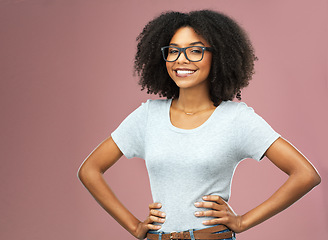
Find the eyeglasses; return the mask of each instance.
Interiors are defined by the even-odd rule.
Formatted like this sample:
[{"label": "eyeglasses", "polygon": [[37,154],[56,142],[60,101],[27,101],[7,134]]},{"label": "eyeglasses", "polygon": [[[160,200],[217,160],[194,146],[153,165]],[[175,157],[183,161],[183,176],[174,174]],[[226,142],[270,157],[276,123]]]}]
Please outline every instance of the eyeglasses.
[{"label": "eyeglasses", "polygon": [[161,48],[164,60],[167,62],[173,62],[177,60],[182,52],[183,52],[187,60],[191,62],[197,62],[202,60],[204,55],[204,51],[212,51],[212,48],[208,47],[198,46],[191,46],[183,48],[176,47],[172,46],[166,46]]}]

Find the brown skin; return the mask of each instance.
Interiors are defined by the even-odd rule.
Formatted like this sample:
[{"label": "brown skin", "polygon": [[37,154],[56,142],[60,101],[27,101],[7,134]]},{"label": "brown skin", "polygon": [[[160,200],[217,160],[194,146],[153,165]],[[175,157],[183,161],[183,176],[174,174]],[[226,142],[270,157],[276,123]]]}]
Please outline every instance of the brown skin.
[{"label": "brown skin", "polygon": [[[321,179],[317,172],[311,164],[305,157],[283,138],[279,138],[268,149],[265,154],[276,166],[289,175],[287,180],[273,195],[261,204],[243,215],[237,215],[228,204],[218,196],[212,196],[204,197],[204,202],[200,202],[197,207],[202,207],[214,209],[207,211],[200,211],[198,216],[213,216],[217,218],[204,223],[204,225],[224,224],[236,233],[242,232],[262,222],[285,209],[299,199],[319,183]],[[149,215],[145,221],[140,221],[127,210],[114,194],[103,178],[102,174],[118,160],[123,155],[111,137],[105,140],[89,155],[80,168],[78,174],[80,180],[102,207],[118,222],[128,231],[134,236],[139,239],[144,239],[148,230],[159,230],[160,226],[151,224],[154,222],[164,223],[166,214],[158,210],[161,206],[160,203],[153,203],[149,205]]]},{"label": "brown skin", "polygon": [[[196,217],[211,216],[215,217],[214,219],[204,222],[203,225],[224,224],[236,233],[242,232],[264,221],[285,209],[303,196],[314,187],[320,183],[321,179],[318,173],[308,160],[295,148],[287,141],[282,138],[278,138],[266,151],[265,156],[279,168],[289,176],[285,183],[270,197],[261,204],[246,213],[242,215],[237,215],[228,204],[218,196],[204,196],[203,202],[195,203],[195,207],[202,207],[212,209],[195,213]],[[160,203],[153,203],[149,205],[149,215],[146,220],[140,221],[125,208],[112,191],[103,178],[103,173],[121,158],[122,153],[110,136],[102,142],[87,158],[81,166],[78,172],[78,177],[84,185],[103,208],[120,224],[135,237],[139,239],[144,239],[148,230],[157,230],[161,227],[152,223],[156,222],[163,223],[165,220],[165,214],[159,210],[161,207]],[[171,123],[176,127],[188,129],[195,128],[201,125],[211,114],[215,110],[209,96],[208,83],[206,72],[208,74],[211,55],[207,53],[204,57],[204,62],[190,63],[182,53],[177,61],[167,65],[169,74],[172,74],[172,78],[180,88],[179,98],[173,101],[170,110]],[[192,31],[189,27],[180,29],[173,37],[174,43],[182,47],[189,46],[191,42],[195,42],[202,41],[207,47],[208,45],[203,38]],[[174,75],[174,68],[180,68],[197,69],[197,73],[189,77],[181,78]],[[197,112],[193,115],[187,115],[183,112]]]},{"label": "brown skin", "polygon": [[135,237],[139,239],[144,239],[148,230],[151,229],[157,230],[158,226],[150,224],[155,221],[160,222],[160,219],[156,217],[157,213],[157,210],[153,213],[152,209],[158,208],[158,204],[149,204],[150,213],[149,216],[145,221],[141,222],[127,210],[115,195],[103,178],[103,173],[120,159],[123,154],[112,139],[111,136],[102,142],[87,158],[80,167],[78,174],[79,179],[97,201],[113,218]]},{"label": "brown skin", "polygon": [[321,180],[320,176],[310,162],[295,148],[287,141],[282,138],[278,138],[268,149],[265,154],[266,157],[289,176],[285,183],[268,199],[253,209],[242,215],[237,215],[228,204],[223,199],[218,196],[204,196],[203,198],[204,202],[199,202],[195,203],[195,207],[200,207],[212,209],[213,210],[195,212],[195,216],[199,217],[208,216],[217,217],[211,220],[202,222],[205,225],[224,224],[236,233],[242,232],[264,221],[287,208],[303,196],[322,181]]},{"label": "brown skin", "polygon": [[320,183],[321,179],[314,167],[311,164],[302,154],[283,138],[279,138],[269,147],[265,154],[266,157],[280,169],[289,175],[287,181],[269,198],[261,204],[243,215],[236,215],[228,204],[224,200],[217,196],[207,196],[207,198],[203,198],[206,202],[201,202],[196,206],[199,207],[212,208],[212,211],[199,212],[199,216],[213,216],[217,218],[204,222],[204,225],[223,224],[227,226],[236,233],[242,232],[264,221],[287,208],[303,196],[313,188]]}]

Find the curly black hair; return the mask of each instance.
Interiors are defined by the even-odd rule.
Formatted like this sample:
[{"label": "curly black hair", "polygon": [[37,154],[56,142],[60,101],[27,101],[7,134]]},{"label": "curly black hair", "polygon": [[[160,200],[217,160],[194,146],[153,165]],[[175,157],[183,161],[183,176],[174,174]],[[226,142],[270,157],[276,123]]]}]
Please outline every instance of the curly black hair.
[{"label": "curly black hair", "polygon": [[134,63],[134,70],[140,78],[139,83],[142,87],[141,91],[147,88],[147,94],[159,94],[160,97],[175,98],[179,98],[179,88],[170,77],[167,71],[165,62],[161,53],[161,47],[169,45],[171,39],[177,30],[182,27],[188,26],[194,29],[196,33],[204,38],[209,43],[212,48],[212,63],[209,76],[210,86],[210,96],[215,106],[219,105],[220,100],[231,100],[235,97],[241,101],[241,89],[247,86],[254,72],[254,62],[257,58],[254,53],[252,45],[245,31],[233,20],[224,14],[210,10],[201,10],[187,13],[175,12],[173,11],[165,12],[148,23],[144,28],[137,38],[138,45]]}]

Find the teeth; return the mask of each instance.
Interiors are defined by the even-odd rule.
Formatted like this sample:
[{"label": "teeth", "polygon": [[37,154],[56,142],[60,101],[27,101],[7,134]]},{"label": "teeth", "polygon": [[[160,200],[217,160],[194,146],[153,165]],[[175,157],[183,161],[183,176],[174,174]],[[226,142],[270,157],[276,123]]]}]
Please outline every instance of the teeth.
[{"label": "teeth", "polygon": [[191,74],[195,72],[196,71],[188,70],[177,70],[177,73],[180,74]]}]

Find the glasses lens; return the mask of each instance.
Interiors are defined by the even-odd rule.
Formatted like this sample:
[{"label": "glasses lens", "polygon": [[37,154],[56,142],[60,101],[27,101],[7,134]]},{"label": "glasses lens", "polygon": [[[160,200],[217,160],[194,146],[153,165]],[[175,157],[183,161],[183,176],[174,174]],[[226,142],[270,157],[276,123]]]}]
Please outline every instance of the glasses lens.
[{"label": "glasses lens", "polygon": [[196,47],[190,47],[186,49],[187,58],[191,61],[200,61],[202,59],[203,55],[203,49],[200,47],[194,46]]},{"label": "glasses lens", "polygon": [[[185,49],[186,56],[189,61],[195,61],[193,62],[201,61],[204,53],[202,48],[197,46],[193,46]],[[162,48],[163,55],[165,60],[171,62],[175,61],[179,58],[180,54],[180,49],[176,47],[167,46]]]},{"label": "glasses lens", "polygon": [[179,56],[179,49],[174,47],[164,47],[163,50],[163,55],[166,61],[176,61]]}]

